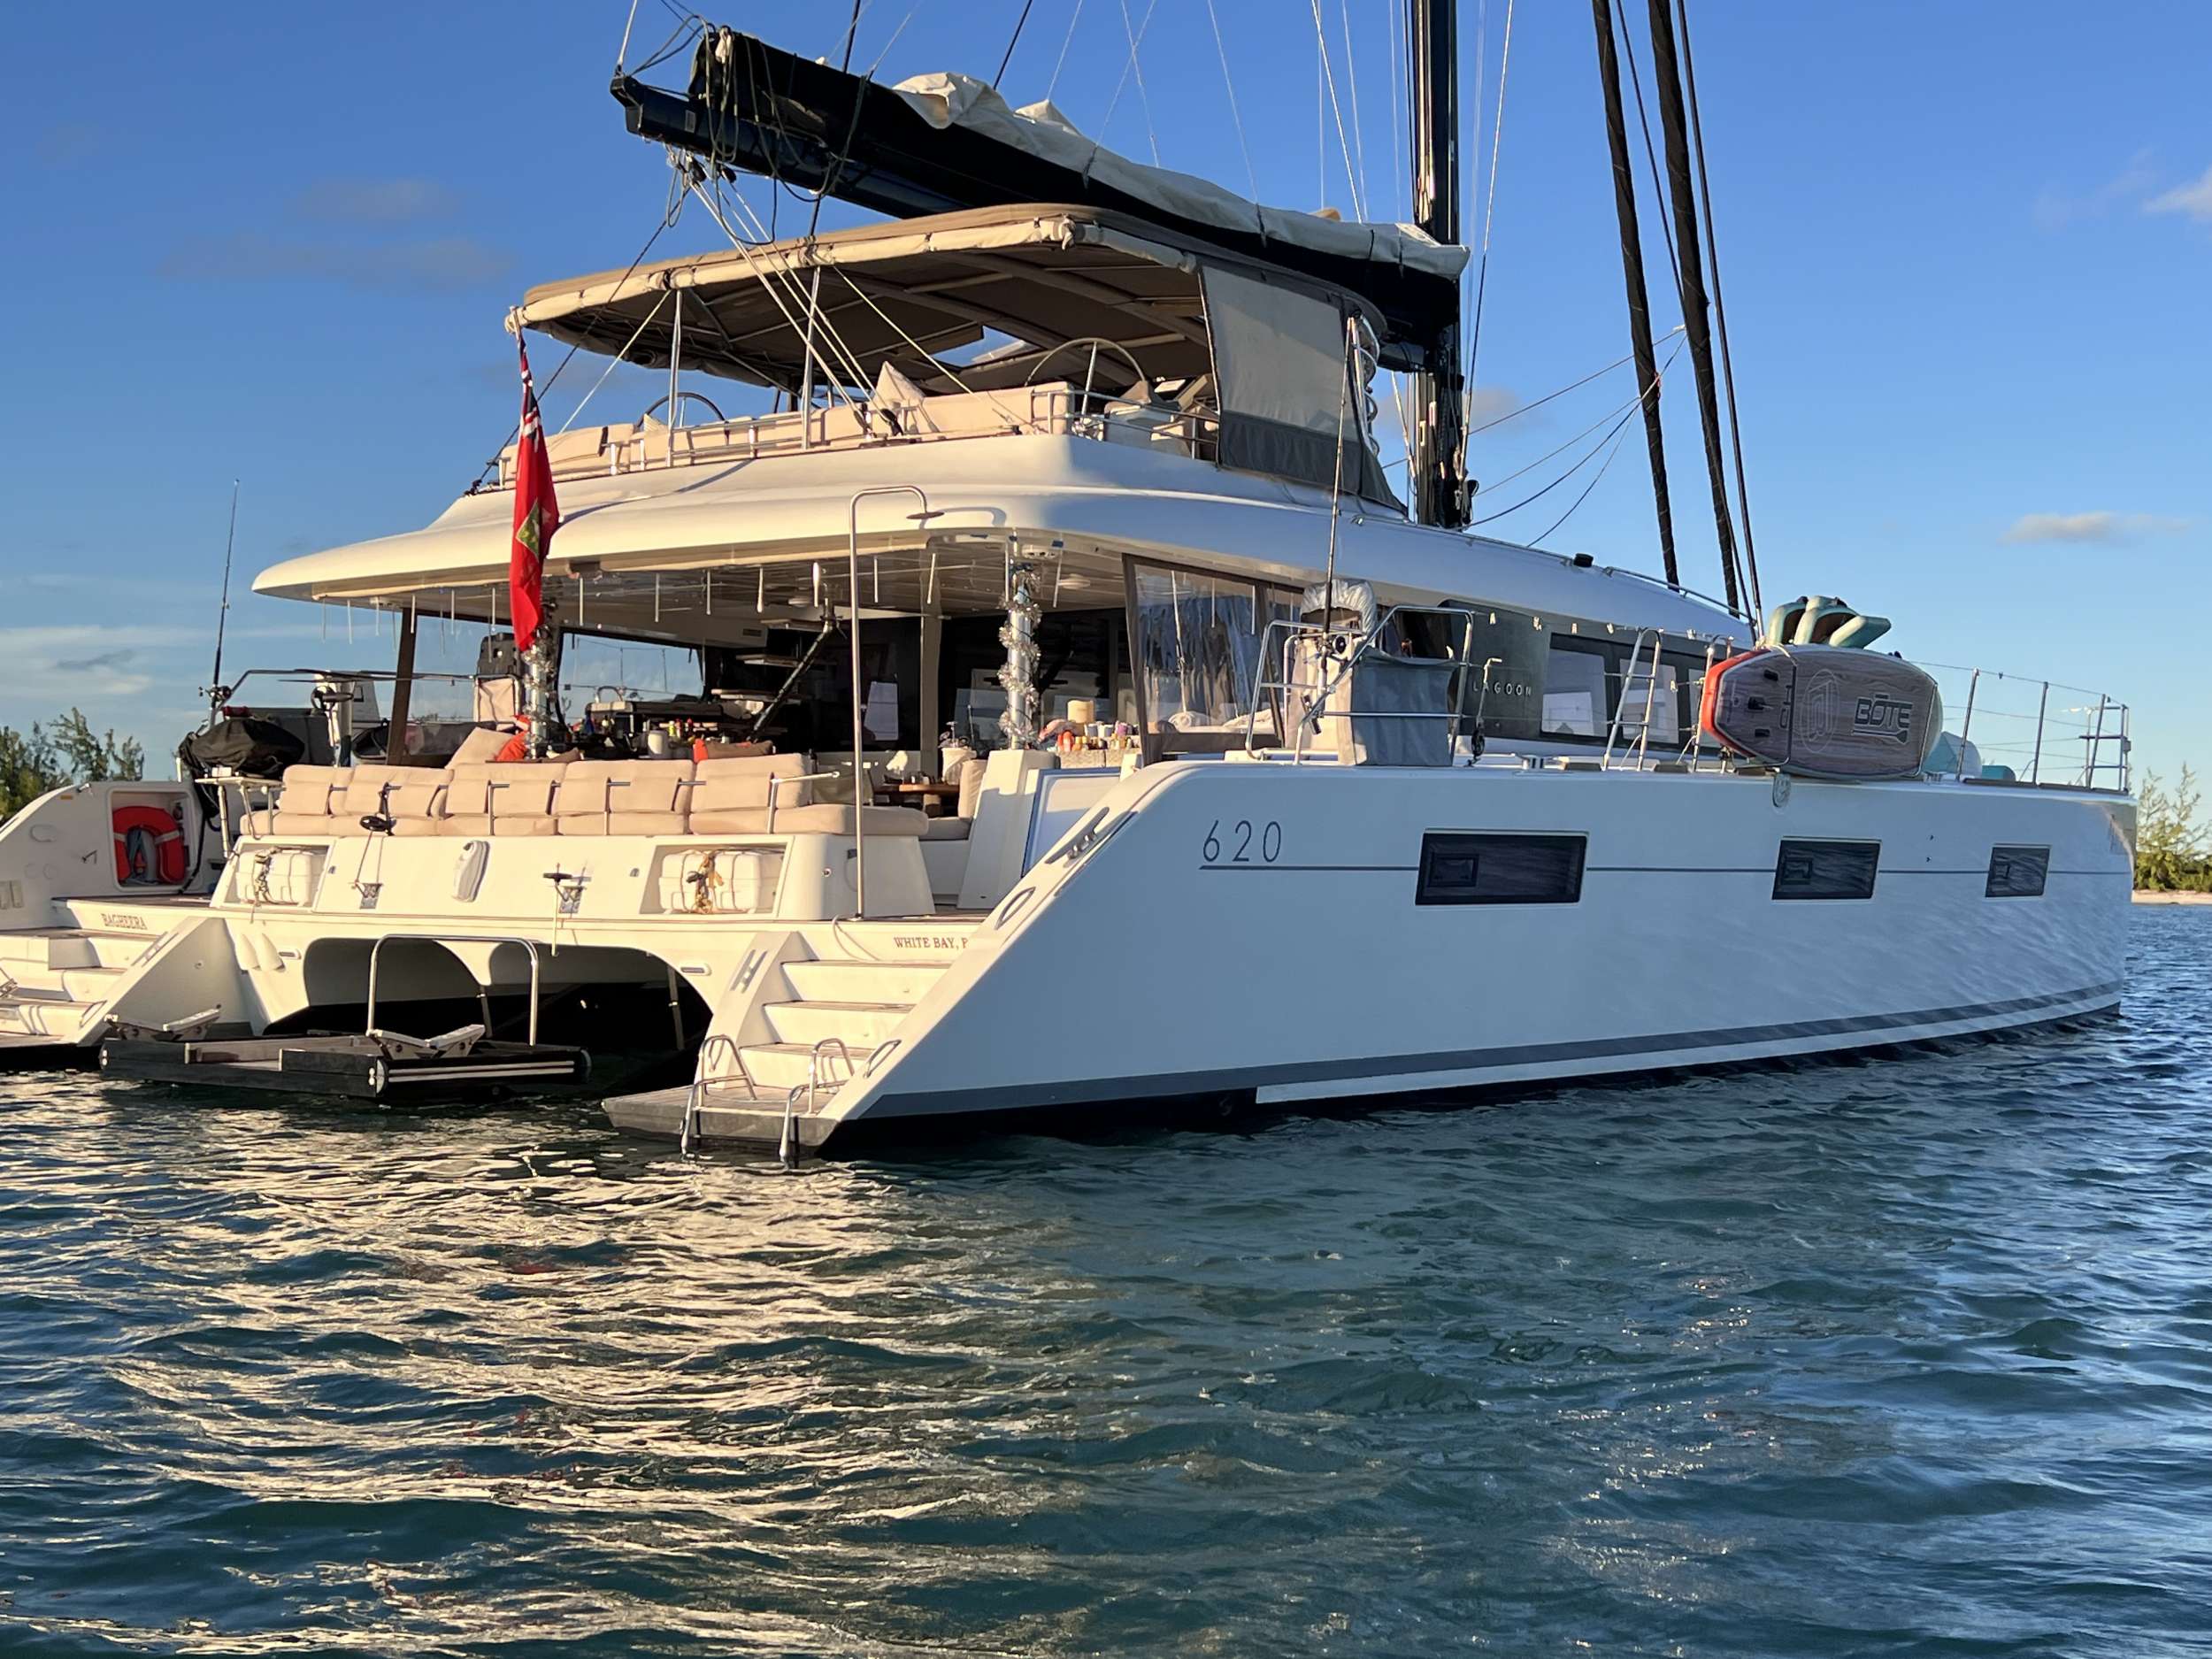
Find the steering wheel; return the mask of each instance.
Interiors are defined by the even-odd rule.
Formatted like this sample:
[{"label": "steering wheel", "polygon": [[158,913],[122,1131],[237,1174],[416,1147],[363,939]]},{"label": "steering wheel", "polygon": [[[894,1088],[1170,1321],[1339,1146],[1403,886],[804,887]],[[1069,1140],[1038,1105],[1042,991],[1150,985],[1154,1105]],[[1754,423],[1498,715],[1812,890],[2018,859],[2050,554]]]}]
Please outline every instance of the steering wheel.
[{"label": "steering wheel", "polygon": [[1086,371],[1083,390],[1087,398],[1091,392],[1098,354],[1102,349],[1116,353],[1131,367],[1139,381],[1149,380],[1141,366],[1127,349],[1118,342],[1105,337],[1094,335],[1078,337],[1065,341],[1049,349],[1033,363],[1024,381],[1025,387],[1033,384],[1039,370],[1058,355],[1071,349],[1087,345],[1093,349]]},{"label": "steering wheel", "polygon": [[[672,419],[670,425],[677,424],[672,418],[680,411],[680,400],[687,399],[695,400],[703,403],[712,411],[717,423],[726,423],[727,419],[714,402],[705,395],[692,390],[685,390],[676,395],[680,407],[671,411]],[[658,411],[671,404],[671,396],[664,395],[643,411],[636,424],[641,426]]]}]

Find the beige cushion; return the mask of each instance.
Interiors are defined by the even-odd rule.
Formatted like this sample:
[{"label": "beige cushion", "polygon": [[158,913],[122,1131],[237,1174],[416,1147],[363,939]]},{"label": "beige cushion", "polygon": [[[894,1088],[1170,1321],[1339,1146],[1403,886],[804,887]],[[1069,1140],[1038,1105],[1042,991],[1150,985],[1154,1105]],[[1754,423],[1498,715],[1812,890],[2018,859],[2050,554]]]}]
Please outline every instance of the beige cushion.
[{"label": "beige cushion", "polygon": [[958,785],[959,791],[955,816],[962,819],[973,819],[979,805],[987,765],[986,760],[979,757],[963,761],[952,780]]},{"label": "beige cushion", "polygon": [[350,774],[350,769],[303,764],[287,767],[273,804],[276,813],[294,817],[330,815],[334,795],[343,787]]},{"label": "beige cushion", "polygon": [[256,814],[251,833],[263,835],[287,836],[310,835],[326,836],[334,833],[335,820],[323,813],[290,813],[279,811],[273,814]]},{"label": "beige cushion", "polygon": [[578,762],[563,770],[554,808],[563,834],[580,835],[679,833],[682,832],[686,806],[693,779],[693,764],[687,760],[645,760],[616,762]]},{"label": "beige cushion", "polygon": [[411,768],[388,764],[365,763],[351,768],[346,783],[333,803],[333,815],[352,819],[388,811],[390,797],[420,774]]},{"label": "beige cushion", "polygon": [[[788,754],[712,759],[698,764],[689,808],[695,818],[700,812],[764,811],[769,803],[769,780],[774,777],[798,778],[814,770],[806,756]],[[777,798],[780,810],[805,805],[811,798],[810,783],[791,783],[779,787]]]},{"label": "beige cushion", "polygon": [[927,841],[965,841],[969,836],[972,822],[969,818],[955,817],[926,818],[922,839]]},{"label": "beige cushion", "polygon": [[449,837],[555,833],[552,800],[565,769],[537,764],[520,762],[453,767],[445,796],[445,816],[439,820],[439,833]]},{"label": "beige cushion", "polygon": [[[854,810],[849,804],[821,803],[795,807],[778,806],[772,832],[777,834],[817,833],[847,836],[855,834]],[[689,821],[693,833],[735,833],[756,834],[770,833],[766,809],[694,809]],[[920,839],[927,821],[920,812],[900,808],[868,808],[864,822],[868,836]]]},{"label": "beige cushion", "polygon": [[479,726],[470,731],[449,761],[449,765],[490,764],[512,735],[491,726]]}]

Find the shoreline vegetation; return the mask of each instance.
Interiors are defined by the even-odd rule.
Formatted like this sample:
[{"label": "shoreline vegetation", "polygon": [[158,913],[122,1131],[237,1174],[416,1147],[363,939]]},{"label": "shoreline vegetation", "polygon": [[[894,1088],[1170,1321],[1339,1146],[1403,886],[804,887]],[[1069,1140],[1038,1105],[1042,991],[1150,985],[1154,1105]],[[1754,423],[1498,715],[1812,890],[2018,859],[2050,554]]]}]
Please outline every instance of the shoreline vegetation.
[{"label": "shoreline vegetation", "polygon": [[2139,902],[2198,902],[2212,900],[2212,851],[2208,850],[2208,831],[2197,822],[2200,795],[2193,770],[2185,764],[2174,786],[2168,787],[2155,772],[2146,773],[2138,797],[2135,887]]},{"label": "shoreline vegetation", "polygon": [[34,723],[27,735],[10,726],[0,726],[0,824],[45,793],[67,784],[141,779],[143,774],[143,748],[134,737],[119,739],[112,728],[103,733],[95,733],[82,711],[73,707],[55,722],[51,731]]}]

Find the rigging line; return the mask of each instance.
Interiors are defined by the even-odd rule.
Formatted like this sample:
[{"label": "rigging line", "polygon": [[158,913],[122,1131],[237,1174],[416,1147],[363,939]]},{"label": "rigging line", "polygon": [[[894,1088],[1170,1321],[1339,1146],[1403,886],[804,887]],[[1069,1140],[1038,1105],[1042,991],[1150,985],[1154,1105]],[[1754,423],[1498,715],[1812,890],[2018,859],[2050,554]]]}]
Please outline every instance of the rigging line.
[{"label": "rigging line", "polygon": [[[1479,128],[1486,65],[1487,28],[1487,0],[1478,0],[1473,100],[1463,115],[1466,128],[1460,151],[1466,157],[1471,176],[1479,172],[1481,157]],[[1462,341],[1471,341],[1474,336],[1472,289],[1463,280],[1459,285],[1459,323]],[[1463,431],[1471,419],[1473,352],[1470,350],[1467,371],[1463,380]],[[1468,471],[1463,438],[1461,472],[1464,477]]]},{"label": "rigging line", "polygon": [[1358,81],[1354,56],[1354,45],[1349,14],[1349,0],[1340,0],[1340,20],[1347,60],[1347,81],[1352,117],[1351,128],[1354,147],[1357,160],[1362,201],[1371,199],[1364,165],[1363,142],[1357,93]]},{"label": "rigging line", "polygon": [[[1632,412],[1642,405],[1653,388],[1659,385],[1682,348],[1678,342],[1674,351],[1671,352],[1666,363],[1659,366],[1651,386],[1645,388],[1625,403],[1614,410],[1543,456],[1496,480],[1490,488],[1494,489],[1539,467],[1583,440],[1617,417]],[[1547,490],[1570,476],[1589,459],[1591,456],[1586,455],[1550,486],[1547,486]],[[1499,517],[1517,510],[1517,507],[1505,509],[1492,517]],[[1475,520],[1479,524],[1491,521],[1486,518]],[[1600,439],[1600,448],[1605,440]],[[1535,500],[1536,495],[1527,499]],[[1595,454],[1594,449],[1589,453]]]},{"label": "rigging line", "polygon": [[[1099,141],[1102,144],[1107,128],[1118,107],[1120,97],[1126,86],[1136,51],[1148,28],[1157,0],[1149,0],[1143,19],[1129,38],[1130,52],[1124,61],[1115,89],[1107,107],[1106,113],[1098,128]],[[1128,35],[1126,6],[1124,0],[1123,10],[1125,35]]]},{"label": "rigging line", "polygon": [[[642,74],[673,55],[681,41],[704,29],[705,24],[693,14],[678,13],[678,24],[658,47],[634,68],[626,73],[633,77]],[[628,33],[626,29],[626,50]]]},{"label": "rigging line", "polygon": [[1514,8],[1512,0],[1508,0],[1502,42],[1494,127],[1489,157],[1489,173],[1478,277],[1474,298],[1468,363],[1464,390],[1466,421],[1471,421],[1476,381],[1475,378],[1486,286],[1486,267],[1492,236],[1507,85]]},{"label": "rigging line", "polygon": [[1386,9],[1391,26],[1390,119],[1389,124],[1392,140],[1393,219],[1402,222],[1408,216],[1405,205],[1406,170],[1402,161],[1400,89],[1405,67],[1402,23],[1404,16],[1404,9],[1392,4]]},{"label": "rigging line", "polygon": [[832,272],[918,356],[952,380],[964,394],[974,389],[966,383],[955,365],[941,360],[921,346],[905,328],[895,319],[849,274],[841,266],[831,266]]},{"label": "rigging line", "polygon": [[1350,143],[1347,136],[1341,106],[1338,97],[1333,65],[1327,45],[1320,0],[1310,0],[1327,107],[1333,118],[1347,177],[1348,189],[1352,198],[1353,218],[1364,222],[1365,214],[1358,180],[1355,175]]},{"label": "rigging line", "polygon": [[[1161,160],[1156,140],[1156,132],[1149,109],[1148,96],[1142,74],[1136,36],[1131,30],[1131,21],[1126,0],[1119,0],[1125,34],[1130,37],[1129,67],[1133,73],[1140,97],[1141,107],[1147,127],[1148,141],[1154,166],[1159,166]],[[1151,10],[1148,7],[1148,24]]]},{"label": "rigging line", "polygon": [[1485,494],[1493,493],[1505,484],[1527,474],[1580,443],[1613,420],[1626,409],[1633,409],[1641,399],[1632,397],[1626,403],[1609,410],[1597,419],[1554,448],[1512,472],[1489,482],[1485,488]]},{"label": "rigging line", "polygon": [[[663,218],[617,282],[617,288],[636,271],[662,234],[676,220],[676,208],[664,209]],[[517,424],[487,459],[470,488],[470,494],[480,488],[486,477],[495,470],[508,443],[514,442],[521,432],[518,419]],[[562,373],[581,348],[581,342],[572,345],[552,373],[537,390],[541,399],[551,390]]]},{"label": "rigging line", "polygon": [[995,87],[1002,81],[1031,12],[1034,0],[1024,0],[1023,6],[992,84]]},{"label": "rigging line", "polygon": [[565,434],[580,416],[591,399],[601,388],[617,366],[626,360],[626,354],[661,311],[672,290],[664,290],[638,327],[610,361],[599,379],[579,403],[554,435]]},{"label": "rigging line", "polygon": [[[805,310],[809,324],[803,335],[810,359],[818,328],[826,343],[826,367],[837,368],[849,374],[856,385],[867,383],[869,379],[857,355],[827,316],[821,311],[819,301],[819,267],[813,272],[815,280],[803,286],[795,273],[787,270],[764,273],[756,267],[750,255],[746,253],[748,266],[795,331],[798,327],[772,290],[779,280],[794,303]],[[756,234],[765,233],[758,215],[741,190],[733,198]],[[716,205],[701,194],[701,199],[731,240],[744,252],[744,242],[730,227]],[[834,395],[844,396],[849,405],[857,407],[843,388],[833,388]],[[818,217],[821,197],[815,197],[815,212]],[[719,201],[720,189],[718,177],[715,200]],[[698,191],[697,180],[692,180],[692,189]],[[858,288],[848,276],[848,286]],[[836,165],[841,170],[842,157]]]},{"label": "rigging line", "polygon": [[1641,76],[1633,50],[1632,35],[1624,7],[1617,19],[1619,35],[1624,47],[1631,88],[1633,92],[1655,193],[1655,201],[1669,253],[1670,267],[1678,297],[1678,311],[1685,306],[1681,263],[1668,209],[1669,198],[1655,155],[1641,84]]},{"label": "rigging line", "polygon": [[[1521,405],[1473,429],[1469,435],[1475,435],[1502,425],[1572,391],[1632,361],[1634,354],[1631,352],[1543,396]],[[1670,334],[1682,333],[1681,326],[1678,325]]]},{"label": "rigging line", "polygon": [[1067,56],[1085,0],[1077,0],[1071,14],[1070,22],[1046,92],[1046,100],[1049,101],[1055,90]]},{"label": "rigging line", "polygon": [[1526,544],[1533,549],[1538,547],[1565,523],[1594,490],[1604,476],[1617,455],[1624,439],[1626,421],[1624,418],[1616,427],[1611,446],[1597,472],[1573,502],[1551,526]]},{"label": "rigging line", "polygon": [[1256,176],[1240,118],[1229,64],[1214,0],[1206,0],[1207,10],[1216,43],[1234,127],[1248,174],[1253,200],[1258,200]]},{"label": "rigging line", "polygon": [[[856,91],[846,134],[833,166],[825,173],[822,189],[813,194],[806,234],[810,239],[817,232],[823,201],[840,180],[849,156],[862,113],[864,92]],[[865,0],[855,0],[843,46],[841,72],[848,73]],[[813,298],[818,301],[818,283]],[[753,216],[757,227],[757,215]]]},{"label": "rigging line", "polygon": [[1619,417],[1613,428],[1565,472],[1539,490],[1510,507],[1472,521],[1474,526],[1486,525],[1526,507],[1564,483],[1593,458],[1624,429],[1636,411],[1633,404]]},{"label": "rigging line", "polygon": [[1686,12],[1687,0],[1675,0],[1701,204],[1707,257],[1712,280],[1712,294],[1730,423],[1739,510],[1753,616],[1764,614],[1751,526],[1739,416],[1715,236]]},{"label": "rigging line", "polygon": [[[776,285],[779,275],[788,277],[789,273],[763,272],[751,247],[732,229],[710,199],[694,183],[690,188],[739,252],[748,268],[793,332],[804,339],[806,333],[778,293]],[[845,356],[845,363],[834,365],[850,371],[856,384],[865,383],[866,377],[861,373],[856,360],[833,326],[825,326],[826,342]],[[826,389],[833,396],[843,396],[849,406],[855,403],[849,394],[833,378],[826,380]],[[749,215],[757,218],[741,196],[736,199]],[[795,278],[789,282],[795,299],[801,296]]]},{"label": "rigging line", "polygon": [[1679,276],[1717,541],[1724,578],[1724,592],[1732,611],[1738,610],[1745,587],[1732,524],[1710,334],[1710,318],[1688,140],[1686,113],[1671,10],[1667,0],[1648,0],[1648,24],[1652,41],[1655,85],[1666,154],[1670,199],[1680,254]]},{"label": "rigging line", "polygon": [[914,0],[903,18],[887,40],[870,66],[865,78],[872,81],[876,71],[888,56],[891,50],[919,10],[922,0]]}]

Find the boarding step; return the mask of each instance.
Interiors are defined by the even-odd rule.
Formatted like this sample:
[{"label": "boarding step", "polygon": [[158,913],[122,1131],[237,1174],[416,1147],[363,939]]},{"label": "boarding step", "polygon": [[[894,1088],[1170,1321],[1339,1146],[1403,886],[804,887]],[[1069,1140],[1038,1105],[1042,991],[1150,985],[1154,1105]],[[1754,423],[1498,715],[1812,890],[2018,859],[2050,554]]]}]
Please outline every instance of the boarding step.
[{"label": "boarding step", "polygon": [[921,1000],[946,971],[942,962],[889,962],[841,958],[787,962],[782,968],[798,1001],[910,1007]]},{"label": "boarding step", "polygon": [[910,1010],[907,1004],[810,1000],[769,1003],[763,1010],[778,1041],[811,1046],[829,1037],[841,1040],[856,1056],[864,1056],[888,1039]]},{"label": "boarding step", "polygon": [[[675,1140],[688,1130],[694,1144],[748,1143],[764,1148],[779,1146],[785,1128],[786,1097],[724,1089],[718,1086],[703,1099],[695,1099],[689,1088],[679,1087],[607,1099],[603,1106],[611,1122],[621,1131]],[[818,1147],[836,1125],[833,1118],[806,1112],[802,1103],[790,1125],[802,1148]]]},{"label": "boarding step", "polygon": [[90,1009],[89,1005],[55,995],[41,995],[31,991],[0,995],[0,1037],[27,1037],[42,1041],[75,1041]]},{"label": "boarding step", "polygon": [[0,996],[26,996],[92,1003],[106,1001],[129,971],[123,967],[47,967],[0,961]]},{"label": "boarding step", "polygon": [[[823,1051],[818,1071],[813,1043],[779,1041],[748,1045],[741,1049],[746,1074],[750,1078],[757,1092],[780,1102],[791,1087],[808,1084],[810,1072],[816,1077],[818,1100],[825,1099],[847,1079],[846,1061],[833,1048]],[[848,1044],[852,1069],[856,1073],[864,1072],[870,1050]]]},{"label": "boarding step", "polygon": [[27,980],[27,971],[75,969],[119,969],[134,964],[155,941],[146,934],[79,928],[43,928],[0,933],[0,976]]}]

